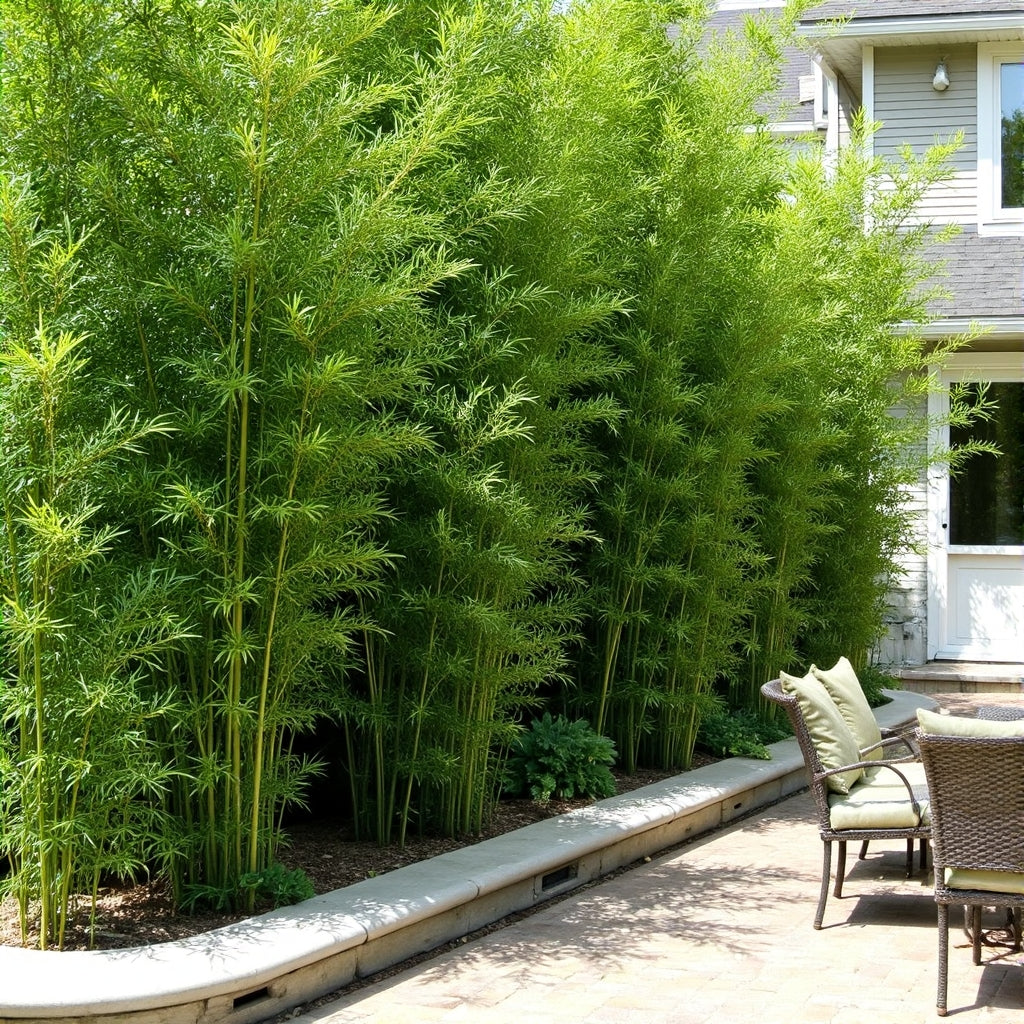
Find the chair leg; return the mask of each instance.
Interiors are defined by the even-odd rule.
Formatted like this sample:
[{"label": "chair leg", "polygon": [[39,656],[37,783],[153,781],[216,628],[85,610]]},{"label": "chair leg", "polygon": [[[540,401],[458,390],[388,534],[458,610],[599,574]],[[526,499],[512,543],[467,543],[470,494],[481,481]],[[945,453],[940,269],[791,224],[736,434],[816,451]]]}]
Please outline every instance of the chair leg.
[{"label": "chair leg", "polygon": [[947,1016],[947,1013],[948,936],[948,905],[940,903],[938,907],[938,960],[937,999],[936,1004],[938,1016]]},{"label": "chair leg", "polygon": [[861,845],[859,856],[859,859],[862,860],[866,859],[869,845],[869,841],[864,840]]},{"label": "chair leg", "polygon": [[928,846],[928,840],[923,837],[920,840],[920,865],[922,872],[926,872],[928,865],[928,858],[927,854]]},{"label": "chair leg", "polygon": [[846,866],[846,848],[847,844],[845,840],[840,840],[838,843],[838,849],[836,878],[834,892],[835,898],[841,898]]},{"label": "chair leg", "polygon": [[913,838],[908,838],[906,842],[906,877],[910,879],[913,875],[914,864],[915,844]]},{"label": "chair leg", "polygon": [[831,867],[831,841],[823,839],[823,861],[822,876],[819,899],[814,922],[814,929],[821,929],[830,881]]},{"label": "chair leg", "polygon": [[972,934],[973,962],[976,966],[981,964],[982,924],[982,907],[978,905],[971,908],[972,924],[971,930]]}]

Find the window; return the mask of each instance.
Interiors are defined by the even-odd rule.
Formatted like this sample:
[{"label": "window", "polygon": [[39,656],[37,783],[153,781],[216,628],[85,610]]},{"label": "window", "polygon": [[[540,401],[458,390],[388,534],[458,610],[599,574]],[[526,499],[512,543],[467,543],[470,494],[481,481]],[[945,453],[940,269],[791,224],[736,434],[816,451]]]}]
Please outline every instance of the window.
[{"label": "window", "polygon": [[1001,205],[1003,209],[1024,208],[1024,63],[1000,63],[1000,153]]},{"label": "window", "polygon": [[978,164],[979,230],[983,233],[1024,233],[1024,49],[1018,44],[979,44],[978,93]]},{"label": "window", "polygon": [[[999,454],[977,453],[969,458],[958,473],[950,477],[949,540],[952,545],[1024,545],[1024,383],[1011,381],[989,383],[984,389],[985,398],[992,408],[989,415],[966,426],[950,426],[950,445],[955,448],[973,440],[989,442],[999,448]],[[976,404],[983,391],[979,383],[966,384],[965,397],[970,406]]]}]

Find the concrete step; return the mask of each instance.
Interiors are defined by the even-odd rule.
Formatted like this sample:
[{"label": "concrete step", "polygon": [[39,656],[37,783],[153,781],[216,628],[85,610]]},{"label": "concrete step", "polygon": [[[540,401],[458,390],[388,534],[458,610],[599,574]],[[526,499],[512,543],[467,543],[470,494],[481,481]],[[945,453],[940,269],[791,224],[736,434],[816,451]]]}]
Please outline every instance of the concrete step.
[{"label": "concrete step", "polygon": [[938,693],[991,693],[1018,694],[1024,692],[1024,664],[941,661],[932,661],[922,665],[902,668],[897,674],[904,689],[914,692],[931,694]]}]

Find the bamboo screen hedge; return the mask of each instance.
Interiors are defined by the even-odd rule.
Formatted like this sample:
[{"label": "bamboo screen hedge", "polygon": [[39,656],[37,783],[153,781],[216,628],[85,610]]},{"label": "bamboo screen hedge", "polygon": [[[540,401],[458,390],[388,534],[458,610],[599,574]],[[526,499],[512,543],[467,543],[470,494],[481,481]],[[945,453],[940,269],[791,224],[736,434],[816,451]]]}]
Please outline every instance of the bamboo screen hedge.
[{"label": "bamboo screen hedge", "polygon": [[[702,6],[637,0],[452,2],[340,0],[5,1],[0,12],[0,487],[2,498],[0,673],[0,886],[38,920],[42,945],[60,945],[69,902],[111,875],[165,874],[183,901],[206,891],[244,903],[245,879],[273,866],[287,808],[302,803],[311,777],[331,770],[361,834],[401,843],[409,827],[473,832],[488,817],[510,738],[542,710],[566,711],[613,738],[626,765],[688,766],[702,715],[715,706],[753,707],[760,682],[783,669],[844,654],[864,665],[907,532],[900,491],[919,472],[906,441],[919,437],[924,351],[910,324],[923,321],[921,238],[906,218],[920,192],[943,174],[944,150],[885,169],[852,144],[835,168],[761,130],[787,26],[758,21],[708,47]],[[340,728],[329,761],[303,754],[295,741],[325,721]]]}]

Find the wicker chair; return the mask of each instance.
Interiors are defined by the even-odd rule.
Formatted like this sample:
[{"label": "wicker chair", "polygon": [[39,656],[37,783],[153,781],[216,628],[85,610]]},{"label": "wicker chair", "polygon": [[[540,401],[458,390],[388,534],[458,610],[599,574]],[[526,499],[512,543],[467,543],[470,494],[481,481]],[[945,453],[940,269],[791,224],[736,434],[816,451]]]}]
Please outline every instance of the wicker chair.
[{"label": "wicker chair", "polygon": [[[927,800],[921,766],[905,738],[891,732],[882,739],[883,755],[891,750],[911,750],[904,756],[879,760],[867,759],[840,767],[825,768],[806,723],[798,700],[783,689],[781,680],[776,679],[761,686],[761,696],[785,709],[803,755],[817,812],[819,833],[824,845],[821,885],[814,921],[815,930],[822,927],[831,876],[832,843],[838,843],[838,852],[834,896],[842,899],[846,864],[846,845],[848,841],[861,841],[860,858],[866,857],[869,841],[901,839],[906,841],[908,878],[914,873],[915,841],[920,843],[920,864],[923,871],[927,865],[927,842],[930,835]],[[847,771],[852,768],[869,768],[876,780],[881,777],[889,784],[886,805],[880,805],[876,822],[871,820],[871,804],[862,816],[858,827],[838,827],[834,821],[833,808],[839,798],[829,790],[827,781],[830,776]],[[899,801],[904,811],[898,816],[908,824],[893,827],[892,800]],[[850,789],[854,794],[860,783]]]},{"label": "wicker chair", "polygon": [[921,732],[918,737],[929,789],[932,819],[932,839],[939,938],[937,1014],[946,1016],[948,965],[948,907],[953,904],[968,908],[974,965],[981,964],[981,912],[983,907],[1007,907],[1014,951],[1021,948],[1020,913],[1024,900],[1024,736],[1006,738],[933,735]]},{"label": "wicker chair", "polygon": [[1015,721],[1024,719],[1024,707],[1020,706],[996,705],[982,705],[976,712],[977,719],[992,721]]}]

